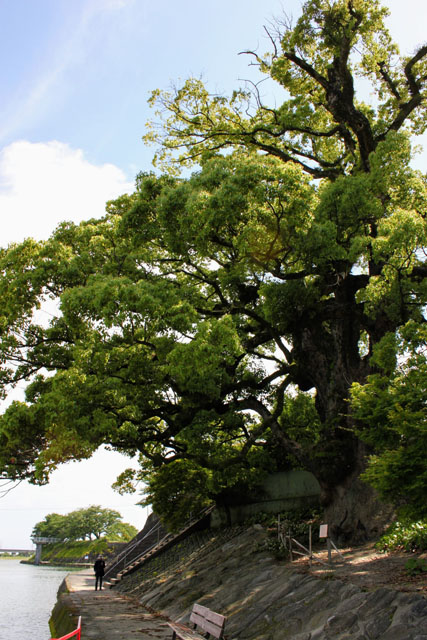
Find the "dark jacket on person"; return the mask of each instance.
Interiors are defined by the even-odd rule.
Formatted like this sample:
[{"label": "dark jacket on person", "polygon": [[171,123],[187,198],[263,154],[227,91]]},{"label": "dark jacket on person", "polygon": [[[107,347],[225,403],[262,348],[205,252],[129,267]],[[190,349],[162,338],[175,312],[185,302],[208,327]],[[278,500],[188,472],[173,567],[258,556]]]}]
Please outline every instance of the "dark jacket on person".
[{"label": "dark jacket on person", "polygon": [[99,558],[95,561],[94,566],[94,571],[96,576],[103,576],[105,572],[105,562],[103,558]]}]

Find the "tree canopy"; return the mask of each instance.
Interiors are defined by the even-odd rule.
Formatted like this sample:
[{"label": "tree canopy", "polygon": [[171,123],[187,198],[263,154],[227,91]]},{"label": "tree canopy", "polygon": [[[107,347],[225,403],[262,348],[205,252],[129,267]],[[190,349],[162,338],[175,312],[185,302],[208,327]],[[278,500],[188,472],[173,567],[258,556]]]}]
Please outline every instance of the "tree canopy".
[{"label": "tree canopy", "polygon": [[110,541],[127,541],[134,537],[137,533],[137,529],[132,525],[122,522],[122,517],[119,512],[107,508],[103,508],[98,505],[93,505],[87,508],[84,508],[73,511],[65,515],[61,515],[56,513],[49,514],[41,521],[34,526],[32,533],[32,537],[50,537],[57,538],[61,540],[82,540],[87,539],[91,540],[93,536],[96,540],[103,536],[107,537]]},{"label": "tree canopy", "polygon": [[[191,79],[174,92],[155,91],[152,100],[159,113],[146,138],[158,143],[156,158],[164,174],[140,173],[133,194],[108,203],[105,218],[75,225],[64,221],[45,243],[29,240],[1,251],[1,381],[4,391],[23,380],[27,381],[26,402],[14,402],[0,418],[0,466],[3,476],[43,483],[57,463],[89,456],[102,443],[129,454],[140,453],[141,471],[137,476],[147,484],[147,500],[168,520],[220,497],[228,487],[255,484],[264,472],[296,467],[312,470],[322,484],[325,504],[337,504],[365,467],[366,453],[378,447],[375,469],[399,436],[397,425],[388,428],[389,413],[375,414],[375,348],[408,326],[424,327],[426,298],[425,263],[427,192],[426,176],[411,168],[411,135],[425,132],[427,45],[402,58],[383,23],[387,11],[375,0],[308,0],[295,26],[285,20],[270,34],[272,52],[264,56],[248,52],[260,70],[287,92],[278,108],[263,103],[257,84],[226,97],[211,94],[199,80]],[[386,395],[401,380],[400,393],[410,393],[394,359],[381,388]],[[59,300],[59,311],[48,323],[40,321],[36,310],[49,299]],[[341,529],[350,533],[361,516],[342,503]],[[357,382],[356,406],[364,427],[356,425],[350,405],[350,388]],[[364,385],[369,384],[372,413],[360,409]],[[126,491],[135,474],[127,471],[118,482]],[[191,177],[179,175],[180,166],[193,166]],[[363,100],[369,83],[373,97],[370,104]],[[389,443],[383,434],[389,429],[397,430]],[[413,430],[426,428],[414,418]],[[395,355],[399,353],[399,339],[394,340]],[[363,96],[357,85],[363,78]]]}]

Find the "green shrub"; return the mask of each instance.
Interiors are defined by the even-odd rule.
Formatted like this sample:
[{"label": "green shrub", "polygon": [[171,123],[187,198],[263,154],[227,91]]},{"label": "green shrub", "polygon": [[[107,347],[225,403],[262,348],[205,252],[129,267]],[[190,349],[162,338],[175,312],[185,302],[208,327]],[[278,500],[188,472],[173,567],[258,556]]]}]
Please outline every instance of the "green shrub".
[{"label": "green shrub", "polygon": [[422,573],[427,572],[427,561],[422,558],[410,558],[405,564],[405,569],[408,575],[415,576]]},{"label": "green shrub", "polygon": [[401,521],[397,521],[391,525],[380,539],[376,546],[380,550],[385,552],[394,550],[417,551],[423,551],[427,549],[427,520],[421,520],[416,522]]},{"label": "green shrub", "polygon": [[260,551],[266,551],[278,560],[283,560],[289,558],[289,553],[278,539],[279,538],[268,538],[262,544],[258,545],[257,550]]},{"label": "green shrub", "polygon": [[260,513],[253,517],[247,522],[262,524],[266,527],[270,528],[270,537],[258,548],[261,550],[266,550],[272,554],[276,559],[282,559],[287,558],[289,554],[277,536],[277,529],[278,519],[280,516],[280,528],[283,533],[288,533],[302,544],[308,547],[309,541],[309,524],[313,525],[313,542],[318,540],[318,532],[321,521],[321,517],[318,510],[314,508],[301,508],[299,509],[294,509],[275,514]]},{"label": "green shrub", "polygon": [[[322,520],[318,510],[313,508],[303,508],[299,509],[294,509],[280,513],[280,529],[285,535],[289,535],[300,543],[308,547],[309,543],[309,526],[312,525],[312,541],[313,543],[318,541],[319,526]],[[276,517],[276,525],[277,523],[277,515]]]},{"label": "green shrub", "polygon": [[301,534],[308,532],[308,528],[310,523],[315,525],[321,523],[321,518],[319,510],[314,507],[296,508],[276,514],[261,512],[245,520],[247,524],[261,524],[268,527],[277,527],[278,518],[280,518],[280,524],[291,530],[293,536],[296,537]]}]

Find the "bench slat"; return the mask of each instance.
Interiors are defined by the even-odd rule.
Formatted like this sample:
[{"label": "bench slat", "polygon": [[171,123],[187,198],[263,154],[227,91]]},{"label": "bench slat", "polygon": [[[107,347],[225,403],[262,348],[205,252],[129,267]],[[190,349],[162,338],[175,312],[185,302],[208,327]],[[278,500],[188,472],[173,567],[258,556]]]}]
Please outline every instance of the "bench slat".
[{"label": "bench slat", "polygon": [[204,618],[210,622],[220,627],[224,626],[226,618],[222,615],[217,613],[202,605],[196,603],[193,607],[193,612],[200,614]]},{"label": "bench slat", "polygon": [[198,631],[202,631],[219,640],[223,639],[223,632],[226,620],[225,616],[212,611],[207,607],[194,603],[190,616],[190,622],[197,626],[197,629],[193,630],[181,623],[176,623],[168,622],[168,624],[176,636],[182,640],[204,640],[206,635],[202,636]]},{"label": "bench slat", "polygon": [[207,640],[195,631],[191,630],[184,626],[177,623],[173,624],[168,622],[168,624],[172,630],[176,633],[176,636],[182,640]]},{"label": "bench slat", "polygon": [[197,624],[197,627],[210,634],[215,638],[220,638],[223,630],[223,625],[219,626],[201,617],[197,614],[191,615],[191,622]]}]

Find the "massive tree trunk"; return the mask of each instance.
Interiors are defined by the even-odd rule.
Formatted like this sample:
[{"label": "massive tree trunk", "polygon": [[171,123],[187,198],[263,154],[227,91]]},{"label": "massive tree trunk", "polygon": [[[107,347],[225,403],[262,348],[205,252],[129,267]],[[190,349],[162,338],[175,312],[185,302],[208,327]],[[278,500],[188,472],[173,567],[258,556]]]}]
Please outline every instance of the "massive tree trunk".
[{"label": "massive tree trunk", "polygon": [[325,522],[330,523],[330,534],[333,540],[340,545],[350,544],[359,544],[371,539],[377,539],[383,532],[385,527],[390,521],[394,514],[394,507],[380,500],[376,491],[360,479],[360,474],[365,470],[367,451],[365,445],[359,441],[354,441],[353,449],[354,466],[351,473],[334,486],[324,485],[321,481],[321,485],[325,490],[321,497],[321,502],[324,509]]},{"label": "massive tree trunk", "polygon": [[[334,298],[329,300],[319,312],[297,320],[293,335],[293,354],[295,361],[294,381],[303,392],[314,388],[316,408],[323,425],[323,433],[311,461],[311,469],[318,479],[322,487],[322,504],[325,508],[325,516],[331,524],[334,536],[341,542],[359,542],[377,535],[392,513],[392,507],[380,503],[375,491],[360,480],[369,452],[355,433],[349,402],[350,388],[353,382],[364,382],[371,369],[367,355],[360,352],[359,340],[365,323],[362,307],[355,302],[355,289],[350,280],[348,284],[342,283]],[[392,327],[383,325],[381,335]]]}]

